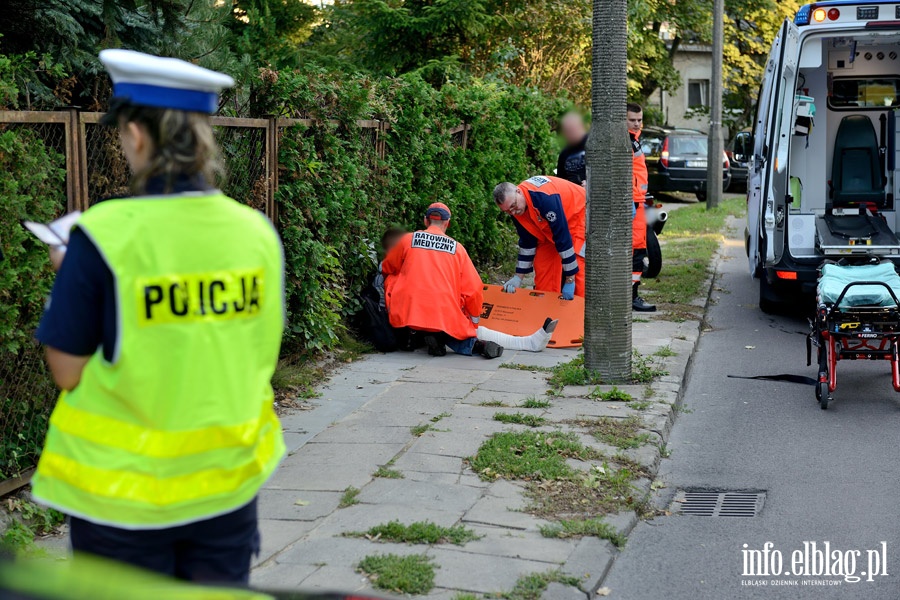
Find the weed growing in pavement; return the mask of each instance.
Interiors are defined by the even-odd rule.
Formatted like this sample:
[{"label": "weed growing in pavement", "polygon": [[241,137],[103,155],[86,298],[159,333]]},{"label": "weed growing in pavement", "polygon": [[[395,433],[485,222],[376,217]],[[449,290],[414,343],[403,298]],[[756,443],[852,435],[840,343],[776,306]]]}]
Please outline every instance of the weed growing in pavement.
[{"label": "weed growing in pavement", "polygon": [[663,443],[658,446],[661,458],[668,458],[672,456],[672,451],[667,445]]},{"label": "weed growing in pavement", "polygon": [[676,352],[672,350],[670,346],[667,345],[660,348],[652,355],[663,358],[669,357],[676,356]]},{"label": "weed growing in pavement", "polygon": [[15,552],[24,552],[28,555],[34,551],[33,544],[36,537],[54,532],[58,526],[64,522],[65,516],[58,511],[42,507],[20,495],[9,498],[3,502],[4,508],[10,513],[10,519],[7,529],[0,538],[0,548],[5,548]]},{"label": "weed growing in pavement", "polygon": [[338,506],[340,508],[345,508],[354,505],[359,504],[358,496],[361,490],[351,486],[345,489]]},{"label": "weed growing in pavement", "polygon": [[661,376],[668,375],[667,371],[660,369],[658,364],[649,356],[644,356],[635,350],[633,353],[632,370],[632,381],[635,383],[648,383]]},{"label": "weed growing in pavement", "polygon": [[621,390],[614,386],[611,390],[604,392],[601,391],[599,387],[594,389],[589,396],[592,399],[604,401],[615,401],[628,402],[633,400],[633,397],[629,394]]},{"label": "weed growing in pavement", "polygon": [[536,415],[521,413],[514,413],[510,414],[506,413],[494,413],[493,420],[508,424],[519,424],[531,427],[539,427],[547,424],[547,420],[544,418]]},{"label": "weed growing in pavement", "polygon": [[536,480],[550,480],[572,478],[577,472],[565,462],[567,458],[586,460],[602,458],[599,452],[583,445],[574,434],[567,434],[559,432],[527,432],[506,432],[496,433],[483,443],[475,456],[470,458],[469,462],[474,471],[484,480],[491,480],[502,477],[513,479]]},{"label": "weed growing in pavement", "polygon": [[432,423],[436,423],[440,421],[444,418],[451,417],[451,413],[446,412],[442,412],[442,413],[431,418],[430,420]]},{"label": "weed growing in pavement", "polygon": [[395,593],[415,595],[425,595],[434,587],[434,573],[435,565],[428,556],[420,555],[399,556],[394,554],[379,554],[366,556],[358,565],[358,570],[369,578],[375,588]]},{"label": "weed growing in pavement", "polygon": [[592,536],[608,540],[618,547],[625,545],[626,537],[620,533],[611,525],[600,518],[590,518],[588,519],[563,519],[556,523],[545,525],[539,528],[541,535],[548,538],[566,538]]},{"label": "weed growing in pavement", "polygon": [[600,441],[621,449],[630,449],[640,447],[649,441],[651,434],[639,432],[644,423],[640,417],[633,415],[625,418],[609,417],[601,417],[594,419],[578,419],[567,422],[580,427],[587,429],[590,434]]},{"label": "weed growing in pavement", "polygon": [[420,424],[410,428],[411,434],[416,437],[420,437],[427,432],[432,428],[431,424]]},{"label": "weed growing in pavement", "polygon": [[633,401],[628,403],[629,408],[641,411],[645,410],[650,407],[653,403],[649,401]]},{"label": "weed growing in pavement", "polygon": [[540,400],[533,396],[532,396],[525,399],[519,406],[521,408],[527,408],[538,409],[549,408],[553,405],[549,400]]},{"label": "weed growing in pavement", "polygon": [[633,323],[650,323],[651,321],[652,320],[644,318],[638,317],[634,317],[632,320]]},{"label": "weed growing in pavement", "polygon": [[499,400],[489,400],[491,401],[486,401],[479,403],[479,406],[486,407],[508,407],[509,405]]},{"label": "weed growing in pavement", "polygon": [[463,526],[444,527],[428,521],[416,522],[407,525],[395,520],[388,523],[375,526],[364,532],[346,533],[347,537],[364,537],[372,541],[414,544],[451,544],[460,546],[481,538],[474,531]]},{"label": "weed growing in pavement", "polygon": [[499,593],[491,596],[505,600],[539,600],[550,583],[559,583],[575,587],[579,585],[580,579],[577,577],[565,575],[559,570],[547,571],[549,572],[528,574],[520,577],[511,591],[504,593]]},{"label": "weed growing in pavement", "polygon": [[470,593],[458,593],[453,596],[451,600],[479,600],[479,597],[477,595]]},{"label": "weed growing in pavement", "polygon": [[503,363],[498,367],[500,368],[527,371],[536,372],[551,372],[552,368],[544,366],[540,366],[528,365],[516,363]]},{"label": "weed growing in pavement", "polygon": [[602,382],[598,374],[585,369],[584,364],[584,356],[582,354],[568,362],[560,364],[552,368],[552,373],[548,381],[554,389],[560,389],[567,386],[601,384]]},{"label": "weed growing in pavement", "polygon": [[404,475],[399,471],[395,469],[388,468],[387,466],[381,466],[373,473],[373,477],[377,478],[400,479],[404,478]]}]

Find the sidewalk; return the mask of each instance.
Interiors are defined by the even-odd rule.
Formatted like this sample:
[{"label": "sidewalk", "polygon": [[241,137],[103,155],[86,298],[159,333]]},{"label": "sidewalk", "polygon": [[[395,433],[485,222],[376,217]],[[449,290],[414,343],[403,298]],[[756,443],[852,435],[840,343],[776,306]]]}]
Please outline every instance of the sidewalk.
[{"label": "sidewalk", "polygon": [[[495,412],[521,412],[543,416],[549,423],[538,431],[575,431],[585,443],[602,451],[616,450],[561,422],[582,417],[641,417],[648,442],[623,453],[654,474],[678,406],[681,384],[701,329],[698,321],[673,323],[653,314],[650,321],[634,323],[633,347],[644,356],[659,353],[658,361],[668,374],[647,385],[619,386],[641,402],[637,408],[623,402],[597,401],[587,397],[596,386],[567,386],[558,397],[547,398],[547,372],[502,368],[504,363],[547,368],[570,360],[578,354],[572,350],[548,350],[542,353],[510,352],[495,361],[455,355],[432,359],[423,352],[372,355],[339,371],[322,389],[314,410],[288,415],[282,419],[290,454],[260,494],[262,549],[252,576],[253,585],[267,589],[372,590],[371,584],[356,568],[361,559],[371,554],[426,555],[435,563],[434,587],[428,598],[451,598],[462,592],[481,594],[509,592],[521,576],[558,570],[578,580],[580,589],[552,582],[544,593],[544,598],[581,598],[596,591],[618,551],[610,542],[594,537],[555,539],[543,537],[538,528],[549,523],[524,511],[529,503],[522,484],[501,479],[485,482],[466,463],[488,437],[500,431],[525,431],[528,427],[494,421]],[[461,545],[405,545],[344,536],[392,521],[429,521],[442,526],[465,525],[483,538]],[[637,521],[634,511],[609,516],[606,521],[626,535]],[[552,401],[549,408],[527,409],[518,406],[528,398]],[[347,488],[358,488],[357,504],[339,508]],[[636,481],[636,496],[646,495],[652,483],[648,477]],[[400,473],[402,478],[374,477],[380,466]]]}]

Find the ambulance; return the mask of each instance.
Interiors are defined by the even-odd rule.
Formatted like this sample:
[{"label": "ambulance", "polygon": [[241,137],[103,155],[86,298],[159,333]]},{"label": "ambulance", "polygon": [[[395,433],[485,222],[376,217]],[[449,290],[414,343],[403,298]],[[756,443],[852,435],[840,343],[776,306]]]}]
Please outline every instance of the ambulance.
[{"label": "ambulance", "polygon": [[802,294],[815,293],[818,268],[825,259],[842,260],[888,259],[900,264],[900,219],[897,212],[900,190],[900,2],[855,2],[836,0],[804,5],[792,20],[786,20],[774,42],[764,72],[753,125],[752,154],[748,184],[748,223],[746,243],[750,272],[759,282],[759,306],[766,312],[775,311]]}]

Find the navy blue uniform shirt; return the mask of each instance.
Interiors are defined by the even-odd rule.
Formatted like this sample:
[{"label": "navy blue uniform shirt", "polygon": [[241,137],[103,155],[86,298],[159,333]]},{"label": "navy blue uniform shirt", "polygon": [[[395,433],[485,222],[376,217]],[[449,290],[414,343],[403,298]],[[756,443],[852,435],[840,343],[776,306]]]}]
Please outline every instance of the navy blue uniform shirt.
[{"label": "navy blue uniform shirt", "polygon": [[[56,277],[48,303],[35,335],[40,343],[66,353],[78,356],[91,356],[102,346],[104,358],[111,363],[117,333],[116,322],[115,288],[112,273],[98,250],[83,231],[77,228],[72,232],[63,263]],[[209,188],[201,177],[190,178],[184,175],[175,181],[172,193],[200,191]],[[144,195],[161,195],[164,189],[164,179],[154,178],[148,181]]]}]

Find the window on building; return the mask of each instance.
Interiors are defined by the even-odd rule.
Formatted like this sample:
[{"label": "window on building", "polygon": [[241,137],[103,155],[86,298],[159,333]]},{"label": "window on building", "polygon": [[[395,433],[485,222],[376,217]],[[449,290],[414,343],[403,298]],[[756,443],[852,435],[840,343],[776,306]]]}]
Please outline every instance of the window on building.
[{"label": "window on building", "polygon": [[688,85],[688,108],[700,108],[709,106],[709,80],[689,80]]}]

